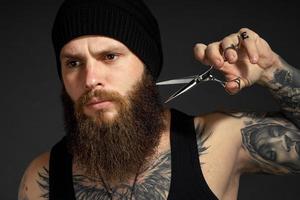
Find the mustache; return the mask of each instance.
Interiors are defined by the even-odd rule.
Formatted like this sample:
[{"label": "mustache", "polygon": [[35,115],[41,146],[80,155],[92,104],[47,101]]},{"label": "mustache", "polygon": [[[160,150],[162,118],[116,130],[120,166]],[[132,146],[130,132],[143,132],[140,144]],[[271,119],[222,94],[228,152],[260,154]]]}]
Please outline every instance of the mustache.
[{"label": "mustache", "polygon": [[108,101],[121,102],[123,101],[123,97],[117,92],[113,91],[99,90],[90,90],[86,92],[77,100],[77,107],[81,108],[86,105],[94,98],[95,98],[100,101]]}]

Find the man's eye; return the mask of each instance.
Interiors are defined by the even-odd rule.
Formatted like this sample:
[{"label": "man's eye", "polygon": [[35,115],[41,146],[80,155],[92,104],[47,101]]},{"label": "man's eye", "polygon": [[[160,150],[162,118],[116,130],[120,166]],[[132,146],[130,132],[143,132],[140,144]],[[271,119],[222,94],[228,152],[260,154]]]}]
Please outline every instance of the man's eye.
[{"label": "man's eye", "polygon": [[68,61],[67,64],[68,67],[72,68],[76,67],[80,65],[80,62],[78,61]]},{"label": "man's eye", "polygon": [[111,53],[106,55],[105,56],[105,60],[111,61],[115,60],[118,56],[117,54]]}]

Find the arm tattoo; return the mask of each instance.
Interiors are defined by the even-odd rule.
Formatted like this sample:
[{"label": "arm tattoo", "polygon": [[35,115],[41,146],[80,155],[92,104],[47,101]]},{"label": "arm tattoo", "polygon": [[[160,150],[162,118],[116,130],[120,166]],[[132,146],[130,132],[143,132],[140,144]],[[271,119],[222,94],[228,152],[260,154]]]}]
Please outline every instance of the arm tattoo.
[{"label": "arm tattoo", "polygon": [[289,173],[300,173],[300,133],[298,128],[294,124],[287,120],[283,118],[276,117],[272,118],[268,117],[262,117],[257,118],[253,117],[245,121],[245,127],[241,130],[242,138],[243,148],[249,152],[253,160],[257,163],[259,167],[263,172],[276,174]]},{"label": "arm tattoo", "polygon": [[40,188],[42,193],[40,197],[44,198],[45,199],[49,199],[49,170],[45,167],[43,167],[42,171],[38,172],[38,174],[39,180],[38,178],[37,182]]},{"label": "arm tattoo", "polygon": [[282,113],[286,116],[285,117],[295,124],[296,126],[300,127],[300,71],[297,69],[292,67],[282,60],[283,68],[279,69],[274,72],[274,79],[265,84],[269,87],[272,94],[278,101],[280,105]]},{"label": "arm tattoo", "polygon": [[[213,133],[208,133],[207,136],[203,137],[202,133],[204,133],[205,127],[204,129],[201,125],[197,125],[196,130],[197,147],[198,149],[198,156],[200,156],[207,153],[207,151],[209,148],[209,146],[206,146],[204,145],[207,140],[211,135]],[[200,162],[201,165],[205,163],[201,162]]]},{"label": "arm tattoo", "polygon": [[[133,198],[138,200],[149,199],[153,199],[162,200],[166,199],[169,191],[171,174],[171,154],[169,150],[159,156],[150,167],[139,175],[137,180],[133,194]],[[75,195],[77,200],[108,200],[110,199],[105,189],[102,185],[100,180],[96,180],[93,178],[88,177],[84,175],[76,174],[78,175],[73,175],[73,180]],[[111,187],[113,199],[117,199],[121,200],[130,198],[132,185],[131,183],[122,183],[112,188]]]},{"label": "arm tattoo", "polygon": [[300,124],[300,71],[297,69],[290,66],[282,60],[283,66],[274,72],[272,80],[264,83],[270,90],[272,94],[279,103],[280,104],[281,112],[279,113],[266,116],[254,116],[257,114],[246,114],[249,120],[245,121],[245,127],[240,131],[242,132],[243,148],[247,150],[263,171],[269,173],[300,173],[300,130],[299,132]]}]

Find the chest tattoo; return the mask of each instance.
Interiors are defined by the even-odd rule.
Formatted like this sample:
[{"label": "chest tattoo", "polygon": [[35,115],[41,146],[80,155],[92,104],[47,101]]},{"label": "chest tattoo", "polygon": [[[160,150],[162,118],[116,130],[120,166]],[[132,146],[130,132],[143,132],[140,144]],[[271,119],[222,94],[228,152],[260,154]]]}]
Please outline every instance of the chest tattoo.
[{"label": "chest tattoo", "polygon": [[[133,199],[137,200],[149,199],[162,200],[166,200],[169,192],[171,175],[171,154],[169,150],[159,156],[151,165],[147,170],[138,175],[138,177],[133,193]],[[106,190],[101,183],[101,181],[97,182],[84,175],[78,174],[73,174],[73,183],[75,194],[77,200],[111,200]],[[132,184],[126,183],[122,183],[112,189],[112,195],[113,199],[120,200],[126,200],[130,198],[131,194]],[[48,169],[44,168],[39,173],[39,178],[37,182],[42,192],[41,198],[45,199],[49,199],[49,173]]]}]

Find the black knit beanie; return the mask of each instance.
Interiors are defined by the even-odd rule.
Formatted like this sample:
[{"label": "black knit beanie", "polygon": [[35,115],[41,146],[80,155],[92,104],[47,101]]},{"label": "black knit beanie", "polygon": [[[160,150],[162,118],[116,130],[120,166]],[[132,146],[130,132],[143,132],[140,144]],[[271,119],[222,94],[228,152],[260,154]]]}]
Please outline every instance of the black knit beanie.
[{"label": "black knit beanie", "polygon": [[61,80],[60,52],[63,46],[71,40],[80,36],[87,35],[101,35],[115,39],[126,45],[134,54],[138,56],[147,67],[155,80],[157,79],[161,70],[163,62],[163,57],[161,43],[160,33],[158,24],[155,18],[142,0],[65,0],[59,9],[55,19],[52,31],[52,40],[55,50],[58,74]]}]

